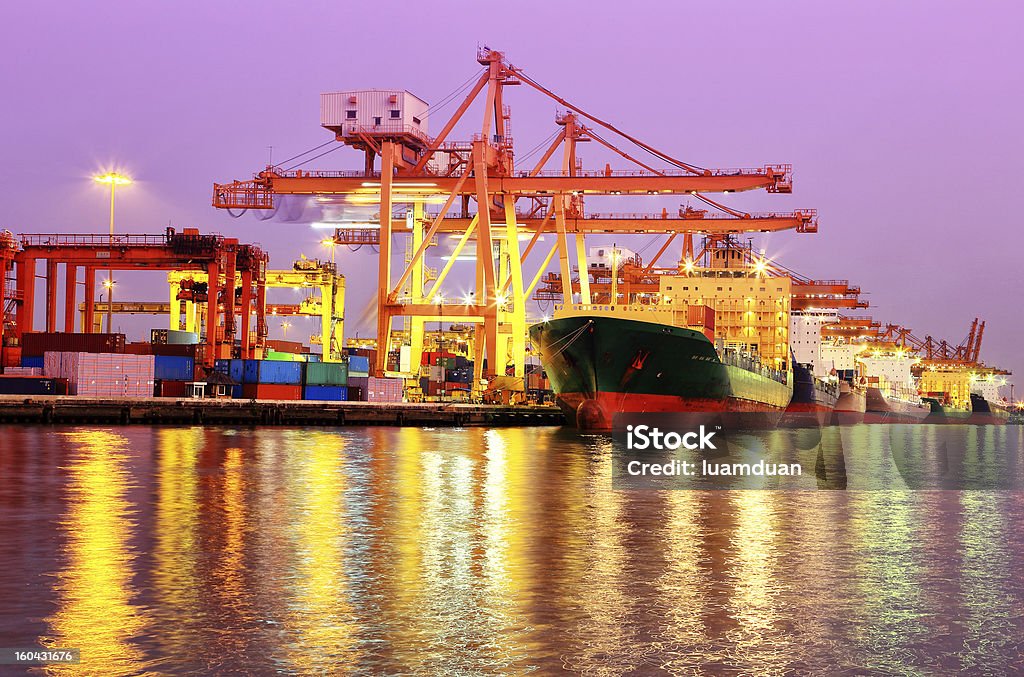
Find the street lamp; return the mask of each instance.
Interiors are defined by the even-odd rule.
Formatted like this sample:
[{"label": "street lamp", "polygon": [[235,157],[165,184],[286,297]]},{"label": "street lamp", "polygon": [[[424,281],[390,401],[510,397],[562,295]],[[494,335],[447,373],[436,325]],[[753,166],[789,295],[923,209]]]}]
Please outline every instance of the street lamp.
[{"label": "street lamp", "polygon": [[[114,228],[115,198],[115,191],[117,186],[131,185],[132,181],[130,177],[112,171],[101,175],[94,176],[92,179],[98,183],[109,185],[110,189],[109,232],[109,242],[111,249],[113,248]],[[112,298],[114,282],[112,278],[112,269],[108,269],[108,279],[102,284],[109,290],[108,299],[108,319],[107,323],[108,329],[108,333],[112,333]]]},{"label": "street lamp", "polygon": [[286,339],[288,330],[291,326],[291,323],[287,321],[283,321],[281,325],[281,327],[283,331],[283,335]]},{"label": "street lamp", "polygon": [[335,238],[332,237],[321,240],[320,244],[325,247],[329,248],[331,257],[330,259],[332,266],[335,262],[335,251],[337,246],[337,242]]},{"label": "street lamp", "polygon": [[112,278],[109,277],[101,283],[107,291],[107,333],[112,333],[112,315],[113,293],[113,289],[116,283]]}]

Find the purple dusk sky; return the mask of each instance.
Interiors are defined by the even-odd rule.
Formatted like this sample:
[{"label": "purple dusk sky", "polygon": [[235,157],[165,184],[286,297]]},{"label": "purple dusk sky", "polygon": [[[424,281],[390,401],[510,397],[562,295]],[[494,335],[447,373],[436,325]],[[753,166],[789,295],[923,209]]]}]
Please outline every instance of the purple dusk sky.
[{"label": "purple dusk sky", "polygon": [[[269,145],[281,160],[330,139],[318,123],[319,92],[372,87],[405,89],[436,103],[479,69],[474,54],[478,42],[506,52],[508,59],[560,94],[678,158],[711,168],[786,162],[795,165],[794,195],[742,194],[723,201],[748,210],[819,209],[819,234],[780,233],[755,242],[788,267],[817,278],[849,278],[867,291],[875,318],[909,326],[918,334],[961,340],[975,315],[988,321],[982,353],[984,361],[1023,372],[1019,343],[1024,330],[1019,168],[1024,149],[1021,135],[1024,49],[1019,2],[797,2],[447,2],[393,3],[129,2],[111,0],[102,3],[16,2],[4,7],[0,74],[4,210],[0,226],[18,232],[106,232],[106,194],[88,178],[101,168],[122,167],[139,181],[119,195],[117,231],[160,233],[166,225],[192,226],[264,244],[275,267],[287,267],[300,253],[317,257],[319,234],[303,223],[233,218],[210,207],[211,182],[249,177],[267,161]],[[522,153],[553,131],[554,104],[524,87],[509,90],[513,134]],[[374,292],[371,254],[339,250],[349,289],[346,334],[374,333],[364,311]],[[120,298],[163,299],[167,291],[156,273],[121,277]],[[592,209],[631,211],[675,209],[681,200],[621,199],[590,204]],[[309,165],[321,168],[359,167],[360,156],[345,148]],[[622,165],[590,145],[581,148],[585,166]],[[121,319],[132,340],[165,320]],[[476,109],[455,138],[467,138],[481,118]],[[434,132],[442,125],[451,105],[430,121]],[[638,250],[647,242],[618,242]]]}]

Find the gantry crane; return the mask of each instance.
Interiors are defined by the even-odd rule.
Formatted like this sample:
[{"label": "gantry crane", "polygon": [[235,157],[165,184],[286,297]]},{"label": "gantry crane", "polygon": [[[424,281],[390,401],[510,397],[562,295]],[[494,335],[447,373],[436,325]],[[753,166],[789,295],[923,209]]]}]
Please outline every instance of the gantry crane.
[{"label": "gantry crane", "polygon": [[[650,303],[656,301],[660,290],[658,274],[687,275],[704,266],[708,266],[711,253],[715,248],[728,247],[738,253],[743,264],[756,269],[766,277],[788,277],[792,282],[791,310],[803,311],[868,308],[868,302],[860,298],[861,289],[845,280],[817,280],[804,276],[754,252],[752,246],[742,244],[731,234],[716,234],[705,237],[701,248],[694,253],[693,232],[683,232],[683,258],[671,266],[661,267],[655,266],[679,233],[671,233],[650,261],[645,263],[639,254],[623,257],[613,256],[611,265],[601,261],[589,262],[586,270],[593,303],[617,303],[620,296],[624,302]],[[563,285],[561,274],[552,272],[544,275],[534,293],[537,280],[527,290],[538,300],[557,300],[561,298]],[[580,290],[579,270],[572,281],[574,293]]]},{"label": "gantry crane", "polygon": [[[412,317],[414,335],[425,321],[476,322],[475,384],[484,376],[506,373],[498,365],[512,364],[512,376],[523,377],[525,363],[527,286],[522,263],[546,230],[556,239],[540,265],[533,284],[558,253],[562,281],[570,281],[573,255],[586,268],[584,238],[587,233],[726,233],[788,229],[814,233],[817,219],[812,210],[757,216],[732,210],[703,195],[761,189],[779,194],[792,192],[791,165],[778,164],[746,169],[712,170],[677,160],[562,98],[507,61],[502,53],[483,47],[476,55],[483,70],[458,108],[434,138],[424,133],[427,110],[407,121],[396,106],[390,119],[361,119],[355,108],[343,118],[334,114],[358,103],[364,92],[323,96],[321,124],[334,133],[336,140],[366,154],[362,171],[314,171],[269,165],[251,180],[214,184],[213,203],[216,208],[271,210],[281,195],[345,196],[351,202],[378,207],[378,219],[337,226],[336,243],[379,243],[377,292],[378,342],[376,373],[384,373],[393,317]],[[565,108],[555,117],[556,133],[537,163],[527,169],[516,167],[505,88],[526,85]],[[665,217],[653,219],[641,214],[586,214],[583,198],[595,195],[691,195],[725,212],[724,218]],[[466,294],[443,293],[444,270],[429,290],[423,286],[423,255],[437,233],[460,234],[458,252],[469,242],[475,243],[476,291]],[[598,142],[635,166],[631,169],[583,170],[576,148],[582,142]],[[479,132],[466,142],[449,142],[449,134],[483,93],[483,117]],[[414,255],[400,273],[392,268],[392,235],[407,232],[413,240]],[[611,133],[668,167],[660,169],[642,162],[603,137]],[[580,302],[592,302],[587,277],[581,277]],[[573,287],[567,283],[561,291],[565,303],[572,303]],[[436,213],[426,214],[425,203],[443,203]],[[532,236],[524,251],[520,251],[519,234]],[[395,93],[388,99],[396,104],[411,95]],[[544,169],[558,155],[560,168]],[[395,205],[407,206],[396,214]],[[486,355],[487,372],[481,371]]]},{"label": "gantry crane", "polygon": [[[82,332],[92,332],[96,298],[96,275],[98,271],[129,270],[199,270],[215,281],[208,293],[215,300],[217,311],[206,314],[204,364],[210,368],[218,357],[230,357],[236,334],[240,335],[243,355],[253,356],[263,344],[266,334],[265,309],[265,273],[268,257],[258,246],[239,243],[238,239],[200,233],[195,229],[185,229],[180,233],[169,227],[163,235],[130,235],[35,234],[18,236],[13,256],[4,256],[14,264],[17,282],[9,295],[6,284],[0,285],[0,297],[14,301],[16,321],[12,339],[18,343],[22,334],[33,331],[35,310],[35,291],[38,262],[43,261],[45,272],[45,328],[50,333],[57,328],[58,266],[63,263],[65,292],[63,328],[66,333],[74,331],[79,269],[84,269],[84,311]],[[255,313],[240,312],[241,324],[235,320],[239,312],[255,305]],[[249,332],[255,314],[256,332]]]},{"label": "gantry crane", "polygon": [[[265,270],[264,283],[266,288],[283,288],[319,291],[319,296],[308,295],[300,304],[275,304],[264,301],[264,311],[266,315],[304,315],[321,317],[321,332],[318,338],[323,348],[323,362],[341,361],[343,340],[345,277],[337,272],[335,264],[302,258],[295,262],[292,269]],[[206,300],[195,298],[192,292],[196,287],[205,290],[209,278],[205,273],[193,271],[173,271],[167,275],[170,291],[170,328],[193,331],[201,314],[199,306]]]}]

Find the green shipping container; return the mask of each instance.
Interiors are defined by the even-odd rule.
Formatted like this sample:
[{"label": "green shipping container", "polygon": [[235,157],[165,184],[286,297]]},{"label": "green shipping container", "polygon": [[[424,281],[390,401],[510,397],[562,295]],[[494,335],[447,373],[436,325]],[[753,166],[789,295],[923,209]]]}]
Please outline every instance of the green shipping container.
[{"label": "green shipping container", "polygon": [[269,350],[264,357],[265,360],[275,361],[298,362],[305,362],[305,356],[301,354],[296,354]]},{"label": "green shipping container", "polygon": [[348,364],[341,363],[309,362],[306,366],[306,376],[305,383],[309,386],[343,386],[347,385],[348,379]]}]

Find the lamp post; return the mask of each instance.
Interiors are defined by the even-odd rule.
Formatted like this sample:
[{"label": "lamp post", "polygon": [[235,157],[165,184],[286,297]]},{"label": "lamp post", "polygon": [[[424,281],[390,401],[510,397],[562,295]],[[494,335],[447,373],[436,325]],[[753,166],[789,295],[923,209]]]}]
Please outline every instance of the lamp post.
[{"label": "lamp post", "polygon": [[108,279],[104,280],[102,284],[107,292],[107,333],[112,333],[112,315],[113,293],[114,285],[117,283],[110,276]]},{"label": "lamp post", "polygon": [[435,294],[434,301],[438,308],[439,324],[438,322],[439,338],[438,350],[439,354],[438,360],[440,367],[441,383],[440,391],[442,401],[446,396],[446,389],[445,385],[446,371],[444,364],[444,338],[443,315],[443,309],[444,297]]},{"label": "lamp post", "polygon": [[[133,182],[130,177],[112,171],[93,177],[94,181],[110,186],[109,232],[109,240],[110,248],[113,249],[114,241],[114,229],[115,197],[116,187],[120,185],[128,185]],[[112,269],[108,269],[108,279],[102,283],[108,292],[107,332],[112,333],[112,299],[114,282],[112,278]]]},{"label": "lamp post", "polygon": [[320,244],[330,250],[330,261],[333,267],[335,263],[335,252],[337,245],[336,238],[332,237],[321,240]]},{"label": "lamp post", "polygon": [[287,332],[291,325],[291,323],[290,322],[286,320],[281,323],[281,327],[283,331],[283,335],[286,340],[287,337]]}]

